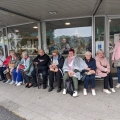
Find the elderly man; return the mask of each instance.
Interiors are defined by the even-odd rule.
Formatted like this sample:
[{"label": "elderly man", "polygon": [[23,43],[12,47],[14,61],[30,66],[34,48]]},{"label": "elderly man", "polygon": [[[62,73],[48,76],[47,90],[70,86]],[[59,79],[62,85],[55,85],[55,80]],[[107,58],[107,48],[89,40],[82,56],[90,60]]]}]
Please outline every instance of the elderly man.
[{"label": "elderly man", "polygon": [[[44,50],[41,49],[39,52],[39,55],[34,59],[34,63],[37,64],[38,69],[38,73],[41,73],[42,74],[43,82],[43,89],[46,89],[47,85],[47,81],[48,71],[48,64],[50,59],[48,55],[46,54],[45,54]],[[37,70],[33,70],[32,75],[33,78],[35,83],[34,87],[38,86],[37,85],[36,71]]]}]

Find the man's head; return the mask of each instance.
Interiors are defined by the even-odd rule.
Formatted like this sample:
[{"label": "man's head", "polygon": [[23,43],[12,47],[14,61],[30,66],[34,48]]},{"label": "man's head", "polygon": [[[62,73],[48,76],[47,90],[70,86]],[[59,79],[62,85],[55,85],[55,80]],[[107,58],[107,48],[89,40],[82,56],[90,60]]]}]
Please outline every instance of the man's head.
[{"label": "man's head", "polygon": [[64,37],[62,40],[62,43],[66,43],[66,39]]},{"label": "man's head", "polygon": [[45,54],[44,50],[42,49],[39,50],[39,55],[42,56]]}]

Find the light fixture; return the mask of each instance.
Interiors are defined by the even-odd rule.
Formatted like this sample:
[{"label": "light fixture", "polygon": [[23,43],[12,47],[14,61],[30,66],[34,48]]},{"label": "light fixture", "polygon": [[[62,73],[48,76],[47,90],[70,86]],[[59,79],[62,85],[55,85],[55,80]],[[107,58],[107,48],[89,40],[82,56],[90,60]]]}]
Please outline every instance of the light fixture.
[{"label": "light fixture", "polygon": [[49,13],[53,15],[53,14],[57,14],[57,12],[55,11],[49,11]]},{"label": "light fixture", "polygon": [[109,19],[109,22],[111,22],[111,19]]},{"label": "light fixture", "polygon": [[16,33],[20,31],[19,30],[15,30]]},{"label": "light fixture", "polygon": [[70,22],[66,22],[65,25],[70,25]]},{"label": "light fixture", "polygon": [[36,29],[39,27],[35,26],[32,28]]}]

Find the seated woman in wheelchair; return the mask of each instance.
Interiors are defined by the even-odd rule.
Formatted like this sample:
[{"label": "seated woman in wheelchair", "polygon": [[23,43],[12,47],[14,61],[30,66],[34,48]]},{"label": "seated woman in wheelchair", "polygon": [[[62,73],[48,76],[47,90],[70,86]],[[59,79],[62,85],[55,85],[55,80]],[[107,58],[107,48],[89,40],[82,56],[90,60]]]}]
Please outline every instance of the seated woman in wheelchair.
[{"label": "seated woman in wheelchair", "polygon": [[52,55],[49,65],[49,70],[50,68],[49,75],[49,83],[50,87],[48,91],[49,92],[50,92],[55,88],[53,86],[54,78],[56,78],[58,86],[57,92],[60,92],[61,90],[62,76],[62,69],[64,62],[64,57],[58,54],[60,53],[56,50],[54,50],[52,51]]}]

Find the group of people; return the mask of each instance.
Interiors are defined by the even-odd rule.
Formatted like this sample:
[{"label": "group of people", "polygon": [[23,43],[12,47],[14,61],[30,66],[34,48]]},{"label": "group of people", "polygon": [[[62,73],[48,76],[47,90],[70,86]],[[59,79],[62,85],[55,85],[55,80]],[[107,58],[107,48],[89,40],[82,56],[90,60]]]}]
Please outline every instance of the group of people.
[{"label": "group of people", "polygon": [[[87,91],[89,83],[90,83],[91,87],[92,95],[96,96],[95,87],[95,77],[96,75],[101,77],[104,81],[104,87],[103,92],[110,94],[111,92],[115,92],[115,90],[113,86],[113,79],[111,74],[110,65],[105,56],[103,50],[98,50],[95,58],[92,58],[92,53],[88,51],[85,54],[85,58],[83,59],[77,56],[76,55],[74,49],[70,49],[68,52],[68,56],[65,60],[62,54],[61,56],[57,50],[52,50],[52,55],[51,59],[42,49],[40,51],[39,49],[39,54],[36,58],[32,60],[29,56],[27,52],[28,51],[23,51],[22,54],[22,58],[17,54],[13,51],[11,50],[9,54],[11,54],[5,59],[6,58],[2,55],[2,51],[0,51],[0,73],[1,79],[4,83],[15,84],[16,86],[20,86],[24,81],[26,89],[27,88],[34,86],[34,87],[38,86],[38,74],[35,73],[41,73],[42,75],[42,81],[43,89],[46,89],[48,84],[48,79],[49,81],[49,87],[48,92],[51,92],[54,88],[54,82],[57,81],[57,85],[58,87],[57,92],[60,92],[62,89],[62,80],[63,82],[63,94],[67,94],[65,93],[67,92],[65,83],[67,79],[72,78],[73,82],[74,90],[73,96],[76,97],[78,94],[78,80],[82,80],[80,79],[84,77],[84,85],[83,94],[87,96]],[[120,58],[119,50],[120,48],[120,40],[119,40],[115,47],[113,54],[112,60],[113,64],[115,59],[116,60]],[[119,88],[120,86],[120,67],[117,68],[118,72],[118,83],[116,87]],[[37,67],[37,69],[34,68],[35,64]],[[32,82],[31,77],[33,78],[34,82]],[[108,85],[110,86],[110,91],[108,86]]]}]

